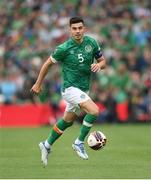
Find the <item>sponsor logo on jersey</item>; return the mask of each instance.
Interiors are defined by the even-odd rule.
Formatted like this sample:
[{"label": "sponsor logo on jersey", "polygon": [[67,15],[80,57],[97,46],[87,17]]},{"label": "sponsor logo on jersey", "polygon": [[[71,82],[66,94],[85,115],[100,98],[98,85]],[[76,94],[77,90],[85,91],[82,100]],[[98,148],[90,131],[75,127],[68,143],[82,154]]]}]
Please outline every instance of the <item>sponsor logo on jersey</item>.
[{"label": "sponsor logo on jersey", "polygon": [[90,52],[92,51],[92,46],[90,45],[86,45],[85,47],[85,51],[89,53]]}]

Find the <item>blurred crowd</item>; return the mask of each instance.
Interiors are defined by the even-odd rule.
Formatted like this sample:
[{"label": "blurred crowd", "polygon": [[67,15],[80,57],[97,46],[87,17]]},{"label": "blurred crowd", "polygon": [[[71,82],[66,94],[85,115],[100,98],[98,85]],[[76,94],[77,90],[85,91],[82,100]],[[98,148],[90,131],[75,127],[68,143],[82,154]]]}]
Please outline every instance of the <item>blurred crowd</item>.
[{"label": "blurred crowd", "polygon": [[60,73],[60,67],[57,63],[51,68],[49,73],[44,81],[43,91],[38,98],[30,93],[30,89],[37,77],[40,68],[43,63],[50,55],[57,45],[61,43],[69,37],[68,28],[68,22],[70,17],[77,15],[82,16],[86,22],[87,30],[86,34],[95,38],[100,44],[104,55],[107,60],[107,69],[91,76],[93,80],[92,87],[91,96],[99,106],[101,112],[98,121],[102,122],[107,121],[114,122],[119,121],[123,122],[132,121],[151,121],[151,1],[149,0],[60,0],[5,0],[0,2],[0,20],[1,24],[0,29],[0,104],[49,103],[54,109],[56,113],[62,112],[64,105],[60,95],[61,80]]}]

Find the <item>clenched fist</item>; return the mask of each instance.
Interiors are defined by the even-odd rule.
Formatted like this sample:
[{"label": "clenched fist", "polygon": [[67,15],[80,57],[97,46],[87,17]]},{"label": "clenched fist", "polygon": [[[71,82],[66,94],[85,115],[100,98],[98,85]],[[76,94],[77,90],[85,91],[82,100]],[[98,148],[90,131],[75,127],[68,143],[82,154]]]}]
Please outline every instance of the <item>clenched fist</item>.
[{"label": "clenched fist", "polygon": [[39,85],[35,83],[31,89],[30,91],[37,95],[42,91],[41,85],[40,87]]}]

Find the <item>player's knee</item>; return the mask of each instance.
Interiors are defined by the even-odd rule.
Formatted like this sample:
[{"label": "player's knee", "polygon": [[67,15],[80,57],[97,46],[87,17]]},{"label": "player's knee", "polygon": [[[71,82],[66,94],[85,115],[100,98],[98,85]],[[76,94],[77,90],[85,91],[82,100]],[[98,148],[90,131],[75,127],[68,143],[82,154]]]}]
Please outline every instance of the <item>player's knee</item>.
[{"label": "player's knee", "polygon": [[95,108],[91,110],[90,114],[95,116],[99,116],[99,108],[96,106]]}]

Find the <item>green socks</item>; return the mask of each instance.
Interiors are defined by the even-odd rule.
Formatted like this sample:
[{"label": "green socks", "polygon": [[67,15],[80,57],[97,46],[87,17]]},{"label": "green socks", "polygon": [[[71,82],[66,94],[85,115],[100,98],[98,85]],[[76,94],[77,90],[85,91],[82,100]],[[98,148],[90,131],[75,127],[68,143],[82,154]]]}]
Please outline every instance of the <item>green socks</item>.
[{"label": "green socks", "polygon": [[[49,136],[47,140],[47,142],[51,145],[63,134],[64,130],[71,126],[72,126],[73,122],[67,122],[62,119],[60,119],[53,127]],[[84,141],[85,138],[89,132],[93,124],[93,123],[97,118],[98,117],[90,114],[87,114],[84,119],[83,122],[82,126],[81,127],[80,134],[78,138],[80,141]]]},{"label": "green socks", "polygon": [[80,132],[80,134],[78,138],[80,141],[84,141],[85,138],[89,132],[93,124],[93,123],[97,118],[98,117],[90,114],[87,114],[84,119],[83,122]]},{"label": "green socks", "polygon": [[52,129],[50,134],[47,140],[50,145],[51,145],[62,135],[64,130],[69,127],[72,126],[73,122],[67,122],[62,119],[60,119],[53,127],[53,129]]}]

